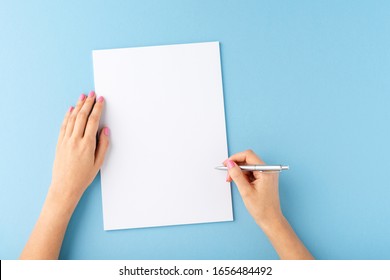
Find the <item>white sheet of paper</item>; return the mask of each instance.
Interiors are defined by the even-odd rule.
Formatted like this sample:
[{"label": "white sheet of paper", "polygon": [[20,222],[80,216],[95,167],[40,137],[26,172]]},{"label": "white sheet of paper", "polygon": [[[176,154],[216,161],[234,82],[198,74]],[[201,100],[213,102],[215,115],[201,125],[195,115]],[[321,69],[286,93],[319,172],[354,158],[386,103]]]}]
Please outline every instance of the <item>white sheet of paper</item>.
[{"label": "white sheet of paper", "polygon": [[101,171],[104,229],[109,230],[224,221],[233,220],[230,184],[225,182],[226,173],[213,169],[228,157],[219,44],[218,42],[202,43],[103,50],[93,51],[94,76],[96,93],[105,97],[107,106],[101,123],[110,127],[110,147]]}]

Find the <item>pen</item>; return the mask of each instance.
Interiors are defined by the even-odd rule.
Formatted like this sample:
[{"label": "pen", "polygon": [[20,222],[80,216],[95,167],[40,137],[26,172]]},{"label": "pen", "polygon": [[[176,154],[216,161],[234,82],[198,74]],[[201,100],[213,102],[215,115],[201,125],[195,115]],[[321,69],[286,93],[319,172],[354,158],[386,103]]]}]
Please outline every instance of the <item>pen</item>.
[{"label": "pen", "polygon": [[[243,165],[239,166],[242,169],[240,170],[251,171],[277,171],[288,170],[289,168],[289,166],[283,165]],[[223,166],[218,166],[214,168],[218,170],[227,170],[227,167]]]}]

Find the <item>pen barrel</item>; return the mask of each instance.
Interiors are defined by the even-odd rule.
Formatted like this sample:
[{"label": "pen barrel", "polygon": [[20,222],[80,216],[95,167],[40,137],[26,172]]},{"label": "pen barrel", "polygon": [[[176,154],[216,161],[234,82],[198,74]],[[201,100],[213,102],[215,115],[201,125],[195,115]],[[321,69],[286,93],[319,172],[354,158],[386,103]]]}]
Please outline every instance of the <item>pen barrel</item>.
[{"label": "pen barrel", "polygon": [[276,165],[257,165],[253,166],[241,166],[239,167],[243,170],[254,171],[278,171],[287,170],[288,168],[288,166]]},{"label": "pen barrel", "polygon": [[264,166],[258,165],[254,168],[258,171],[281,171],[282,169],[280,165],[270,165]]},{"label": "pen barrel", "polygon": [[[283,170],[288,170],[289,168],[289,166],[285,165],[241,165],[243,166],[239,166],[241,170],[248,171],[277,171],[279,172]],[[225,166],[217,166],[216,169],[219,170],[227,171],[229,169]]]}]

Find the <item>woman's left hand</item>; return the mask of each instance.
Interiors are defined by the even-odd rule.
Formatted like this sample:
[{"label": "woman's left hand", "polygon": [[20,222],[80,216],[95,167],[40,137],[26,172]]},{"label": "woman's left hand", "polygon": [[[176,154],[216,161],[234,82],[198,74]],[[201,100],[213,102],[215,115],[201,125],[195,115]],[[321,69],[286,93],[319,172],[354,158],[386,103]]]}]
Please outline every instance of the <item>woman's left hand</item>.
[{"label": "woman's left hand", "polygon": [[71,107],[65,116],[59,135],[52,175],[52,181],[50,191],[54,192],[66,198],[78,200],[96,176],[103,162],[109,143],[109,130],[106,126],[100,133],[98,144],[96,137],[104,104],[104,99],[101,95],[95,102],[96,94],[92,90],[88,96],[82,94],[79,99],[75,107]]}]

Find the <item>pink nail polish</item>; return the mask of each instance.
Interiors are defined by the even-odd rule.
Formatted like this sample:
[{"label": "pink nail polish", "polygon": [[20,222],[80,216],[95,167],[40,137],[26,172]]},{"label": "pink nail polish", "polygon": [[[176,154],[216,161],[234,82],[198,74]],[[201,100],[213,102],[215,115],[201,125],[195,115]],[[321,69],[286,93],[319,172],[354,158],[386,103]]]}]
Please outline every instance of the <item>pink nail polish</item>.
[{"label": "pink nail polish", "polygon": [[95,92],[93,91],[91,91],[88,96],[89,97],[94,97],[95,96]]},{"label": "pink nail polish", "polygon": [[105,97],[101,96],[97,99],[97,103],[98,102],[102,103],[104,100],[104,98]]},{"label": "pink nail polish", "polygon": [[109,136],[110,132],[109,128],[107,127],[106,126],[103,130],[104,135]]},{"label": "pink nail polish", "polygon": [[82,94],[81,94],[79,99],[80,101],[84,101],[86,97],[86,95]]},{"label": "pink nail polish", "polygon": [[69,112],[71,112],[75,109],[74,108],[72,105],[69,109]]},{"label": "pink nail polish", "polygon": [[234,161],[228,159],[226,162],[228,169],[230,169],[234,167],[236,166],[234,165],[236,165]]}]

